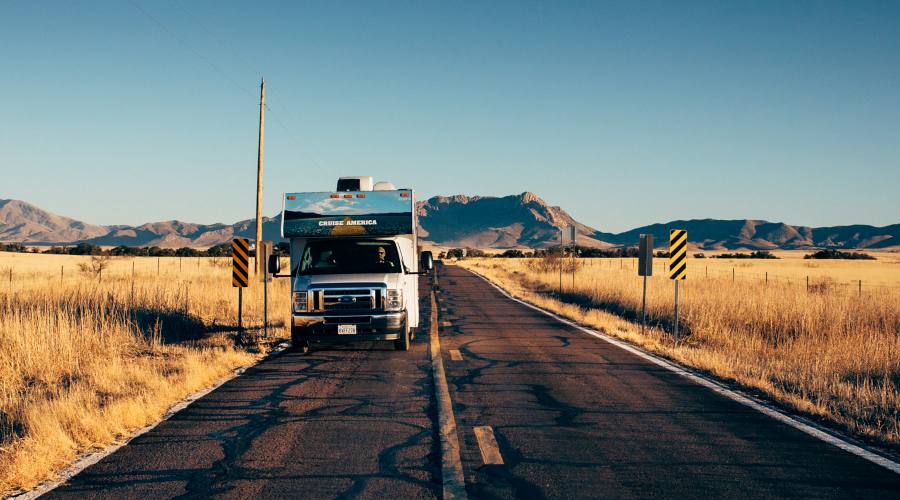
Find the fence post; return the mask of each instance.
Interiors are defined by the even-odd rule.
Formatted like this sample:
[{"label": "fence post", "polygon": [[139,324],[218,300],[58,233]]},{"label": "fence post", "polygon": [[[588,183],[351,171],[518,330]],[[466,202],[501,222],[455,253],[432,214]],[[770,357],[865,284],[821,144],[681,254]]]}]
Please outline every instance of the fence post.
[{"label": "fence post", "polygon": [[861,296],[861,282],[862,284],[861,280],[857,280],[859,281],[859,290],[858,295]]},{"label": "fence post", "polygon": [[63,282],[64,268],[65,267],[61,265],[60,282],[61,283]]},{"label": "fence post", "polygon": [[806,279],[806,291],[809,292],[809,277],[807,274]]},{"label": "fence post", "polygon": [[735,268],[733,268],[733,282],[735,282]]},{"label": "fence post", "polygon": [[767,285],[768,282],[768,272],[766,272],[765,275],[765,281]]},{"label": "fence post", "polygon": [[158,267],[157,265],[158,277],[160,274],[160,259],[158,256]]}]

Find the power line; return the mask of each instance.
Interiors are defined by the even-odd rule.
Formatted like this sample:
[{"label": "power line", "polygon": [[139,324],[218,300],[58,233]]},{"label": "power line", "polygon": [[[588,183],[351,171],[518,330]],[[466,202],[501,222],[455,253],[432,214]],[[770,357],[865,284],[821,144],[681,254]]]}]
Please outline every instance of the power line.
[{"label": "power line", "polygon": [[[240,83],[228,74],[225,70],[186,41],[155,16],[142,7],[134,0],[130,0],[131,4],[140,12],[180,44],[209,66],[217,73],[237,88],[255,99],[256,93]],[[298,140],[297,136],[279,115],[284,114],[291,118],[291,113],[282,105],[277,105],[275,109],[267,102],[264,108],[271,113],[276,124],[285,132],[288,139],[296,146],[301,149],[306,149],[314,168],[321,169],[321,161],[311,156],[318,156],[313,153]],[[234,59],[239,61],[244,68],[256,74],[262,74],[242,57],[237,57],[235,52],[231,46],[225,43],[218,37],[195,15],[183,6],[180,2],[174,2],[184,14],[193,21],[203,31],[221,47],[232,55]]]},{"label": "power line", "polygon": [[203,61],[221,76],[233,84],[237,88],[243,91],[249,95],[254,97],[254,92],[242,85],[211,60],[197,50],[158,19],[143,8],[136,2],[136,1],[132,0],[129,2],[140,12],[173,38],[181,45]]}]

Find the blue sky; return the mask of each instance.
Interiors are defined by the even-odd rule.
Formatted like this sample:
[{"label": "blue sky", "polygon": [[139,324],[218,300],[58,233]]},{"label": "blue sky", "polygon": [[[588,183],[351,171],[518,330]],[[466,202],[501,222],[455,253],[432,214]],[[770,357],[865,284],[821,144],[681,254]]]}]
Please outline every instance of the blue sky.
[{"label": "blue sky", "polygon": [[142,1],[42,2],[4,0],[0,2],[0,167],[0,198],[17,198],[93,224],[133,224],[173,218],[195,222],[230,222],[254,216],[258,83],[265,76],[268,104],[265,157],[265,213],[277,213],[283,191],[327,191],[339,175],[372,175],[417,190],[419,198],[440,194],[506,195],[528,190],[570,211],[580,221],[609,232],[681,218],[757,218],[818,226],[857,223],[884,225],[900,221],[900,2],[282,2]]}]

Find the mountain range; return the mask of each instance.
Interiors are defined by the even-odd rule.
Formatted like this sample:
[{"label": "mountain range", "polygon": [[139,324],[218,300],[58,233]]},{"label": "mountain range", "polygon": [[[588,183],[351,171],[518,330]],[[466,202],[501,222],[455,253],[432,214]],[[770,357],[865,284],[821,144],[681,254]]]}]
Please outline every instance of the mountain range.
[{"label": "mountain range", "polygon": [[[560,207],[549,205],[532,192],[502,197],[456,196],[437,196],[417,203],[421,240],[442,247],[502,248],[535,248],[551,246],[558,242],[559,227],[576,226],[577,242],[581,246],[605,248],[636,245],[640,234],[652,233],[659,248],[667,245],[669,228],[687,229],[692,247],[707,250],[732,249],[770,250],[777,249],[839,248],[865,248],[876,249],[900,246],[900,224],[881,227],[858,225],[813,228],[751,219],[729,220],[706,219],[682,220],[644,226],[620,233],[603,232],[578,222]],[[119,225],[109,226],[93,225],[51,213],[21,200],[0,200],[0,242],[48,245],[87,243],[105,246],[155,246],[163,248],[195,247],[204,248],[228,242],[235,236],[254,237],[254,220],[250,219],[230,224],[196,224],[179,221],[164,221],[133,226]],[[263,218],[263,239],[280,240],[280,216]]]}]

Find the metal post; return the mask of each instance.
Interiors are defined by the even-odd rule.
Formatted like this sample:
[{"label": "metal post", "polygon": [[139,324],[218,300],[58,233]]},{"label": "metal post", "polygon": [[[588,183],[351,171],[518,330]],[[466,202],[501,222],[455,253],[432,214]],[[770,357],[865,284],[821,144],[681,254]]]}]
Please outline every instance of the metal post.
[{"label": "metal post", "polygon": [[859,281],[859,290],[858,295],[861,296],[861,280],[857,280]]},{"label": "metal post", "polygon": [[160,274],[160,259],[158,256],[158,267],[157,265],[158,277]]},{"label": "metal post", "polygon": [[183,272],[182,271],[182,257],[179,257],[179,273]]},{"label": "metal post", "polygon": [[806,291],[809,292],[809,277],[807,274],[806,281]]},{"label": "metal post", "polygon": [[646,304],[647,282],[647,277],[645,274],[643,277],[643,290],[642,313],[642,322],[641,327],[642,325],[641,333],[644,334],[646,322]]},{"label": "metal post", "polygon": [[576,292],[575,291],[575,283],[576,263],[575,250],[573,245],[572,256],[572,262],[573,266],[572,271],[572,293]]},{"label": "metal post", "polygon": [[60,281],[61,284],[63,281],[64,270],[64,266],[61,266]]},{"label": "metal post", "polygon": [[238,291],[238,327],[239,331],[243,331],[242,320],[242,292],[243,288],[239,286]]},{"label": "metal post", "polygon": [[561,299],[562,293],[563,268],[563,231],[560,227],[559,240],[559,295]]},{"label": "metal post", "polygon": [[679,327],[679,316],[678,312],[679,294],[678,295],[679,287],[679,280],[675,280],[675,294],[674,315],[675,319],[674,330],[675,344],[678,345],[679,339],[679,335],[678,331]]},{"label": "metal post", "polygon": [[134,299],[134,294],[135,272],[135,261],[132,262],[131,291],[131,302],[133,305]]},{"label": "metal post", "polygon": [[267,295],[268,279],[264,283],[264,337],[267,338],[268,336],[268,318],[267,314],[268,308]]},{"label": "metal post", "polygon": [[733,283],[735,280],[735,268],[733,268]]},{"label": "metal post", "polygon": [[768,282],[768,272],[766,272],[765,275],[765,281],[767,285]]}]

